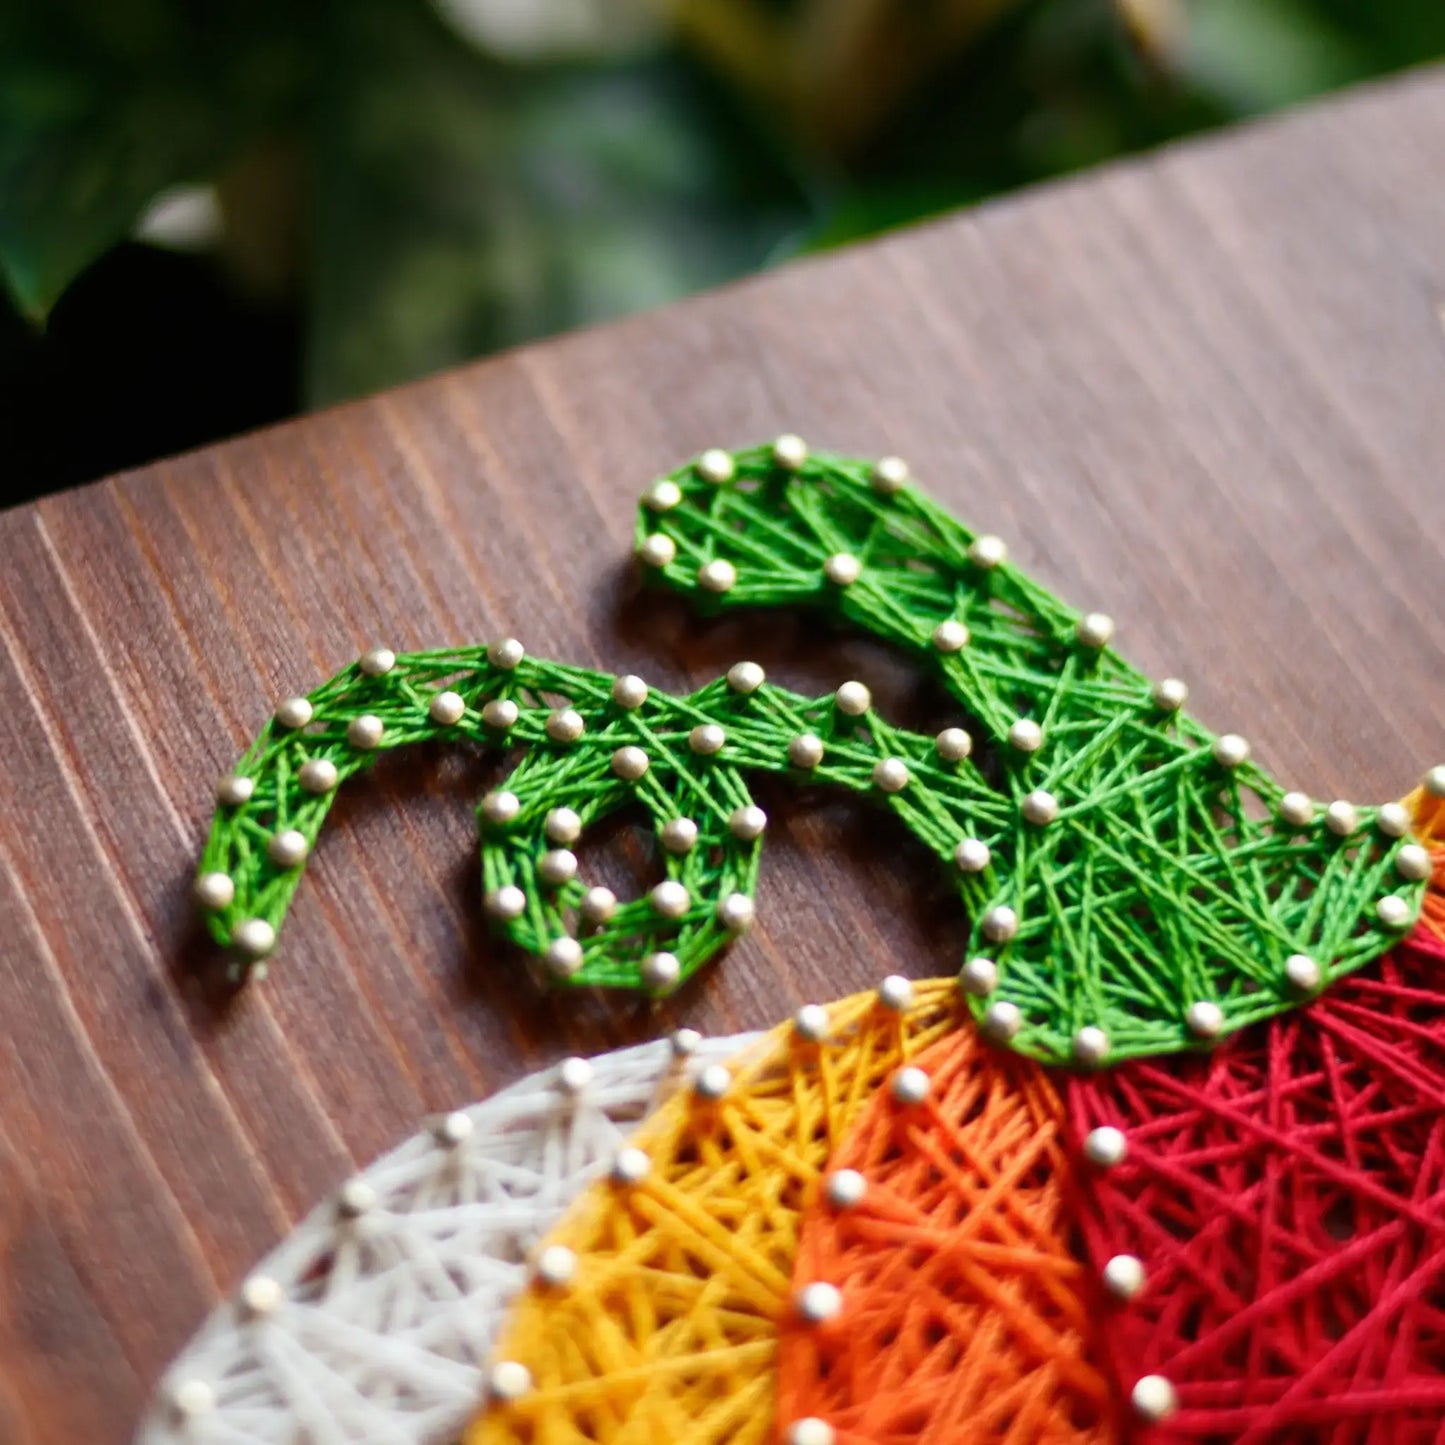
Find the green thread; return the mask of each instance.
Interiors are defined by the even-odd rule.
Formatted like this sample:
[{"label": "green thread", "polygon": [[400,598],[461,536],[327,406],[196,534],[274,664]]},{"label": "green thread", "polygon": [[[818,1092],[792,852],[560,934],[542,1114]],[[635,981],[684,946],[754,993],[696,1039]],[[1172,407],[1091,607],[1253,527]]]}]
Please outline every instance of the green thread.
[{"label": "green thread", "polygon": [[[1425,885],[1394,877],[1395,840],[1380,833],[1368,808],[1345,838],[1327,829],[1320,811],[1302,828],[1280,821],[1281,788],[1254,764],[1217,761],[1218,740],[1183,712],[1159,706],[1150,683],[1097,638],[1080,641],[1078,617],[887,468],[820,455],[785,466],[764,447],[687,466],[649,492],[639,520],[639,550],[661,580],[709,607],[822,607],[926,660],[969,720],[971,754],[950,761],[937,740],[892,727],[870,707],[855,717],[831,697],[808,700],[767,684],[739,692],[722,679],[683,699],[652,690],[636,708],[615,701],[611,676],[482,648],[409,654],[379,677],[353,666],[310,695],[313,720],[296,730],[271,722],[237,767],[255,786],[246,802],[219,809],[201,869],[230,878],[235,897],[209,912],[214,937],[265,954],[269,939],[236,932],[250,919],[278,929],[302,871],[272,859],[274,835],[293,828],[313,845],[332,798],[302,785],[306,760],[330,761],[339,783],[391,748],[443,737],[527,750],[501,791],[482,804],[482,875],[497,926],[561,982],[665,990],[699,969],[748,917],[745,903],[720,918],[719,904],[754,894],[762,839],[733,831],[750,772],[797,774],[788,746],[809,733],[824,746],[810,779],[868,794],[889,807],[954,873],[973,926],[968,955],[995,964],[966,971],[974,1007],[992,1033],[1045,1060],[1069,1059],[1080,1029],[1103,1029],[1111,1059],[1169,1051],[1201,1040],[1190,1004],[1215,1004],[1223,1034],[1300,1002],[1284,971],[1292,954],[1313,957],[1326,978],[1355,969],[1384,950],[1418,912]],[[639,803],[659,831],[673,819],[690,818],[698,832],[688,851],[664,854],[667,878],[685,889],[620,903],[604,917],[586,914],[587,887],[555,853],[572,831]],[[456,722],[434,722],[429,710],[441,690],[456,691],[466,706]],[[988,848],[987,866],[962,872],[953,861],[962,839]],[[347,733],[363,715],[381,722],[379,745],[358,748]],[[1007,740],[1021,718],[1042,729],[1042,746],[1026,752]],[[613,759],[630,746],[648,756],[642,777],[621,776]],[[724,730],[720,752],[694,751],[693,730],[711,724]],[[1395,927],[1376,917],[1384,896],[1402,900]]]}]

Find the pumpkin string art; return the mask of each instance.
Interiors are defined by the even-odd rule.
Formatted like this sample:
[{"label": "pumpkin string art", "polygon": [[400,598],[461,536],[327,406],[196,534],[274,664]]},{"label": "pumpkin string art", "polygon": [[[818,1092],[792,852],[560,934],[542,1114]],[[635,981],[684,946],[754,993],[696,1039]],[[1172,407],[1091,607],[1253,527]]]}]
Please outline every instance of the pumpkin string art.
[{"label": "pumpkin string art", "polygon": [[[530,1277],[489,1322],[485,1387],[468,1445],[656,1442],[811,1445],[989,1440],[1426,1440],[1445,1399],[1445,1008],[1440,1008],[1445,769],[1400,803],[1319,802],[1272,779],[1237,733],[1213,734],[1188,713],[1183,682],[1148,679],[1117,653],[1108,616],[1071,610],[1010,562],[1002,540],[967,529],[915,486],[901,461],[832,457],[788,435],[762,448],[707,452],[648,488],[640,505],[635,549],[646,577],[709,612],[789,607],[823,612],[912,656],[957,707],[957,720],[931,737],[890,723],[859,680],[815,698],[777,687],[750,661],[688,696],[530,655],[516,639],[407,655],[377,648],[305,697],[287,698],[221,786],[196,896],[242,978],[262,975],[338,787],[390,749],[447,739],[520,755],[478,807],[485,906],[495,928],[553,985],[672,993],[752,925],[767,819],[748,787],[759,774],[860,794],[893,815],[946,869],[970,923],[957,978],[913,982],[891,973],[875,992],[811,1006],[729,1058],[715,1058],[634,1125],[627,1143],[585,1177],[534,1251]],[[639,806],[655,831],[666,875],[640,898],[622,899],[587,875],[576,848],[591,828]]]}]

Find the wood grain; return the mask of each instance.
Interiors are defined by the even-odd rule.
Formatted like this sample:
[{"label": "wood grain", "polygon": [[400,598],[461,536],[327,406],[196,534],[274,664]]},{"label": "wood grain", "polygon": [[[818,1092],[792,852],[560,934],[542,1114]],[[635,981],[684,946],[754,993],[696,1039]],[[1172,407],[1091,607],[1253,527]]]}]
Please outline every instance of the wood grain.
[{"label": "wood grain", "polygon": [[1441,612],[1445,594],[1445,198],[1436,180],[1445,137],[1445,75],[1427,73],[1272,124],[1098,174],[637,319],[549,344],[0,516],[0,1435],[27,1444],[125,1439],[149,1386],[208,1309],[315,1199],[435,1109],[469,1100],[565,1052],[616,1046],[682,1020],[710,1029],[765,1025],[805,998],[842,995],[897,967],[920,976],[954,969],[963,925],[905,843],[832,798],[774,800],[759,929],[698,983],[661,1009],[595,998],[542,999],[489,944],[479,920],[471,809],[491,764],[440,754],[395,761],[351,793],[309,871],[268,984],[219,1011],[200,995],[192,970],[206,955],[186,900],[214,784],[281,694],[308,688],[374,641],[409,649],[517,632],[533,650],[690,688],[747,653],[793,684],[820,688],[858,671],[905,717],[937,706],[893,658],[799,620],[701,625],[675,607],[637,604],[624,566],[634,496],[653,474],[710,443],[739,445],[787,428],[860,455],[899,451],[959,514],[1010,538],[1019,560],[1070,598],[1122,618],[1122,646],[1145,667],[1185,674],[1206,721],[1246,732],[1280,775],[1325,796],[1395,797],[1445,751]]}]

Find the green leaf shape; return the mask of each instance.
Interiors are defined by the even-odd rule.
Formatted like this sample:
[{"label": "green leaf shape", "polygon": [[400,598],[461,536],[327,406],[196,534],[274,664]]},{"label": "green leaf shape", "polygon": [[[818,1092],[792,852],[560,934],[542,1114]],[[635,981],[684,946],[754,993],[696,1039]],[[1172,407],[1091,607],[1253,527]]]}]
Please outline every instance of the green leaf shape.
[{"label": "green leaf shape", "polygon": [[[1228,747],[1182,710],[1159,703],[1153,683],[1109,647],[1090,644],[1086,621],[915,488],[866,463],[821,454],[785,466],[773,448],[736,453],[728,468],[695,464],[648,494],[637,523],[640,552],[672,558],[656,574],[706,608],[805,606],[824,610],[919,657],[978,729],[972,762],[987,757],[999,779],[997,823],[981,816],[975,837],[989,848],[989,867],[961,886],[974,923],[969,952],[994,964],[998,982],[973,1000],[980,1019],[1030,1053],[1053,1062],[1098,1052],[1097,1028],[1111,1058],[1159,1052],[1266,1017],[1300,1001],[1285,972],[1291,956],[1306,955],[1326,978],[1351,971],[1379,954],[1419,910],[1425,885],[1395,875],[1396,846],[1368,808],[1341,837],[1316,807],[1307,826],[1291,827],[1280,815],[1285,790],[1253,762],[1229,760]],[[1020,720],[1039,728],[1043,745],[1027,750],[1012,740]],[[1207,1029],[1187,1023],[1195,1003],[1219,1010]],[[955,649],[940,625],[966,628],[967,644]],[[662,553],[649,538],[670,539]]]},{"label": "green leaf shape", "polygon": [[[1318,962],[1323,980],[1353,970],[1385,950],[1416,917],[1425,893],[1380,814],[1365,808],[1341,836],[1316,808],[1301,827],[1282,821],[1282,788],[1250,762],[1220,761],[1216,738],[1181,711],[1160,706],[1150,683],[1111,649],[1080,638],[1078,616],[1021,572],[976,546],[980,539],[887,469],[820,454],[786,467],[765,447],[684,468],[646,494],[638,542],[666,583],[713,607],[801,605],[825,609],[911,652],[936,673],[974,731],[968,748],[948,729],[935,739],[896,728],[856,694],[809,698],[733,673],[682,699],[658,691],[620,700],[612,676],[520,655],[501,644],[404,655],[379,674],[356,663],[310,695],[311,715],[299,729],[272,720],[237,767],[251,794],[219,809],[200,867],[212,887],[209,929],[221,944],[242,940],[252,919],[279,929],[303,870],[273,858],[274,838],[292,828],[314,845],[338,786],[388,749],[445,739],[525,752],[504,786],[482,802],[482,868],[489,910],[513,943],[546,959],[559,982],[665,991],[694,975],[732,936],[717,910],[725,898],[754,894],[761,844],[733,821],[752,802],[744,779],[759,771],[850,790],[886,807],[954,873],[974,928],[963,983],[988,1031],[1051,1063],[1075,1056],[1080,1029],[1102,1029],[1110,1059],[1166,1052],[1203,1042],[1190,1005],[1213,1005],[1219,1036],[1301,1002],[1286,963],[1301,953]],[[695,846],[666,856],[667,879],[686,890],[679,909],[658,909],[651,894],[589,921],[582,908],[587,884],[570,867],[549,879],[544,854],[571,841],[548,825],[554,808],[572,809],[582,829],[637,803],[659,831],[677,817],[697,824]],[[1043,743],[1032,751],[1014,745],[1020,718],[1038,725]],[[721,593],[700,584],[721,560],[735,571]],[[641,749],[645,772],[620,767],[619,750]],[[858,563],[857,580],[839,585],[841,555]],[[967,626],[967,643],[937,632],[946,622]],[[1029,813],[1042,791],[1051,798],[1051,818]],[[461,699],[453,717],[436,700],[445,691]],[[958,862],[962,840],[988,849]],[[813,759],[795,751],[802,737],[815,739]],[[997,974],[979,987],[979,957]]]}]

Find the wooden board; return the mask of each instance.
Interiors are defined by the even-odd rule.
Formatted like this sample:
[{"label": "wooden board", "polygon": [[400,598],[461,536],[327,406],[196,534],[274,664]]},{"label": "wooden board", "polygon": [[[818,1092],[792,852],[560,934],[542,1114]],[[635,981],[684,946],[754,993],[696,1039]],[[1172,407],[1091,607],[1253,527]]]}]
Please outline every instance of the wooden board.
[{"label": "wooden board", "polygon": [[206,956],[187,896],[216,781],[282,694],[306,690],[371,643],[413,648],[517,633],[533,650],[689,688],[750,653],[788,682],[820,688],[861,672],[897,713],[927,712],[906,670],[871,646],[823,636],[807,622],[698,624],[678,606],[637,603],[626,567],[634,497],[653,475],[708,444],[740,445],[789,428],[839,451],[901,454],[961,516],[1008,536],[1019,560],[1070,599],[1117,615],[1122,647],[1145,667],[1185,674],[1204,720],[1251,736],[1262,759],[1294,785],[1376,801],[1401,794],[1445,749],[1441,614],[1445,609],[1445,198],[1445,75],[1428,73],[1291,118],[1063,185],[631,321],[549,344],[0,516],[0,1441],[123,1440],[151,1383],[208,1310],[313,1201],[433,1110],[469,1100],[565,1052],[612,1047],[684,1021],[712,1030],[757,1026],[900,969],[920,977],[954,970],[964,927],[928,867],[890,830],[834,800],[774,801],[759,929],[666,1007],[588,998],[541,999],[480,924],[471,808],[489,770],[472,758],[399,759],[344,798],[301,891],[269,983],[219,1011],[196,989],[191,970]]}]

